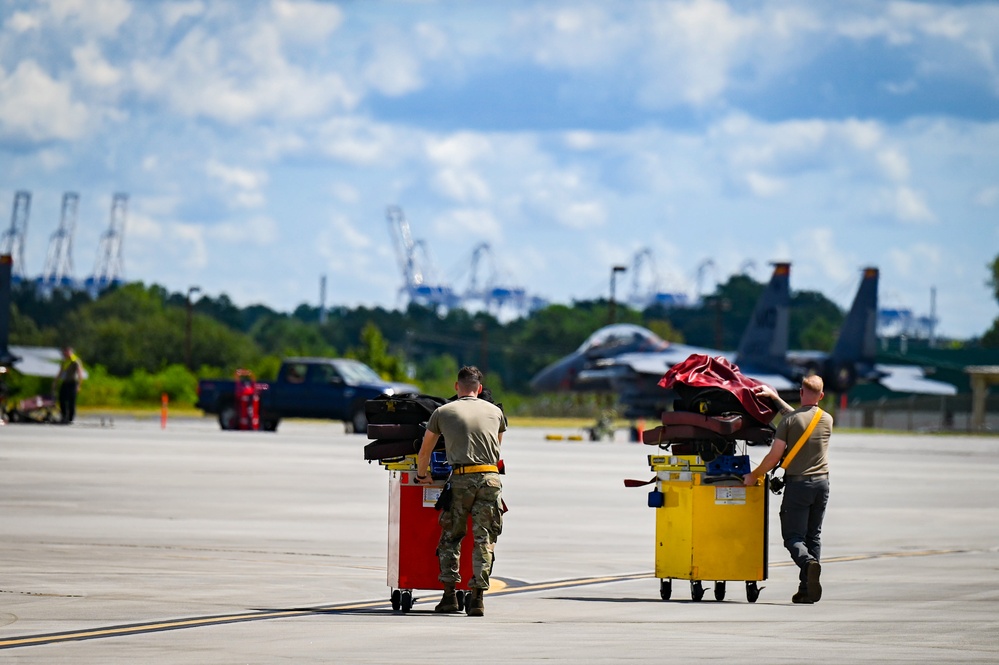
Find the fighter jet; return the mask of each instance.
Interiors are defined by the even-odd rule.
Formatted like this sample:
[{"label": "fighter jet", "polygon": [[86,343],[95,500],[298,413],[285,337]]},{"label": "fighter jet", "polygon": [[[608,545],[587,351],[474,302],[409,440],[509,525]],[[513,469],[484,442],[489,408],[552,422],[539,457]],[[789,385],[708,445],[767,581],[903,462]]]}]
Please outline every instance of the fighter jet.
[{"label": "fighter jet", "polygon": [[576,351],[539,372],[530,384],[535,391],[601,391],[617,393],[627,418],[656,417],[671,406],[674,395],[658,386],[658,382],[670,367],[695,353],[723,357],[735,363],[744,375],[770,385],[790,399],[795,399],[801,378],[811,373],[822,375],[828,392],[843,393],[858,382],[878,382],[894,391],[929,394],[956,394],[956,387],[926,378],[920,367],[875,364],[878,269],[866,268],[861,285],[845,320],[832,353],[788,350],[790,307],[789,278],[790,264],[777,262],[769,284],[759,300],[735,354],[718,350],[666,342],[647,329],[632,325],[608,326],[597,331]]},{"label": "fighter jet", "polygon": [[770,282],[758,301],[735,354],[713,349],[665,341],[648,329],[632,324],[615,324],[599,329],[574,352],[542,370],[532,379],[531,386],[536,392],[568,391],[572,392],[597,391],[617,393],[628,417],[654,416],[669,408],[674,395],[658,386],[658,382],[670,367],[694,354],[725,357],[737,364],[743,374],[772,385],[780,392],[797,391],[797,383],[787,378],[794,373],[787,361],[790,316],[789,263],[776,263]]}]

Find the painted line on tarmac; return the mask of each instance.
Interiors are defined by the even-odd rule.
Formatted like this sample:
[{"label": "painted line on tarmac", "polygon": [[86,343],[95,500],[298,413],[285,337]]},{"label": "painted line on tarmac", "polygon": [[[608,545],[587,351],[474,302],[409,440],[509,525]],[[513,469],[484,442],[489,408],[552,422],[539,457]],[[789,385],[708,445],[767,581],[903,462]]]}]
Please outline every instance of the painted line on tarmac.
[{"label": "painted line on tarmac", "polygon": [[[0,650],[66,642],[131,636],[152,633],[246,622],[355,611],[391,608],[391,601],[380,600],[316,606],[297,609],[252,611],[242,613],[195,617],[111,626],[99,628],[24,636],[0,639]],[[566,579],[539,583],[526,583],[496,579],[488,592],[490,596],[508,595],[655,578],[654,573],[632,573],[628,574]],[[824,560],[823,564],[843,563],[878,559],[944,555],[966,553],[971,550],[948,549],[944,550],[902,551],[837,557]],[[774,567],[791,566],[792,562],[770,564]]]}]

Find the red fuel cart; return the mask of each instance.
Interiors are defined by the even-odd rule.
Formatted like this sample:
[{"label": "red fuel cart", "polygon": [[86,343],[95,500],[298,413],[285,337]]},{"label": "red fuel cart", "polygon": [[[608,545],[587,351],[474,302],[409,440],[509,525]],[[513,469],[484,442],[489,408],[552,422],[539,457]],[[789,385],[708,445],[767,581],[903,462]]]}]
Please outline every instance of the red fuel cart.
[{"label": "red fuel cart", "polygon": [[260,430],[260,401],[259,388],[252,371],[244,369],[237,369],[235,375],[235,398],[237,409],[237,430]]}]

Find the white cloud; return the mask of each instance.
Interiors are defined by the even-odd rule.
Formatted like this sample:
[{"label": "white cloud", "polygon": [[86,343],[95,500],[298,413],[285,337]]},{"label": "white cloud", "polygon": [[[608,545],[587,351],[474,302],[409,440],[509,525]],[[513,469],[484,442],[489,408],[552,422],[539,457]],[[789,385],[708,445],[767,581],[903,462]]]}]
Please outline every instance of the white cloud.
[{"label": "white cloud", "polygon": [[257,189],[267,182],[267,173],[225,165],[215,160],[210,160],[206,165],[205,170],[207,174],[228,185],[243,189]]},{"label": "white cloud", "polygon": [[101,0],[97,2],[90,0],[46,0],[49,12],[58,22],[72,21],[82,27],[88,34],[105,36],[114,35],[122,24],[128,19],[132,12],[132,6],[128,0]]},{"label": "white cloud", "polygon": [[222,183],[228,187],[238,190],[227,199],[237,207],[248,208],[262,206],[266,201],[263,195],[259,190],[267,183],[268,177],[265,172],[252,170],[225,165],[215,160],[210,160],[205,167],[206,174]]},{"label": "white cloud", "polygon": [[76,139],[83,135],[88,126],[90,119],[86,106],[82,103],[74,100],[69,85],[54,79],[33,60],[28,59],[21,62],[13,73],[8,76],[0,68],[0,132],[10,138],[17,140],[39,141]]},{"label": "white cloud", "polygon": [[877,161],[889,179],[898,182],[903,182],[907,180],[910,174],[910,170],[908,162],[904,155],[896,149],[887,148],[879,151],[876,156]]},{"label": "white cloud", "polygon": [[482,135],[470,132],[460,132],[440,138],[432,137],[426,141],[426,152],[432,160],[442,165],[458,167],[465,166],[492,152],[492,143],[488,138]]},{"label": "white cloud", "polygon": [[322,232],[327,239],[335,238],[340,246],[337,251],[325,254],[329,258],[334,259],[343,254],[342,244],[353,250],[367,250],[373,246],[372,238],[358,230],[347,216],[340,214],[332,215],[327,229]]},{"label": "white cloud", "polygon": [[914,243],[904,247],[896,247],[889,250],[887,254],[890,269],[898,278],[907,279],[917,279],[921,283],[931,280],[930,276],[935,273],[944,260],[940,246],[923,243]]},{"label": "white cloud", "polygon": [[211,239],[220,241],[225,245],[239,246],[241,245],[263,247],[273,244],[281,235],[276,222],[268,216],[264,215],[256,216],[229,221],[209,227],[206,232]]},{"label": "white cloud", "polygon": [[273,13],[282,32],[297,41],[317,42],[326,38],[343,24],[343,11],[336,5],[317,2],[294,2],[286,0],[273,0],[271,4]]},{"label": "white cloud", "polygon": [[404,150],[404,142],[402,134],[387,126],[378,125],[358,118],[342,117],[323,124],[317,131],[315,146],[322,153],[339,160],[356,165],[371,165],[395,157],[400,150]]},{"label": "white cloud", "polygon": [[438,171],[433,178],[435,189],[451,200],[459,202],[486,201],[491,197],[489,187],[485,180],[478,174],[469,170],[446,168]]},{"label": "white cloud", "polygon": [[999,185],[993,185],[984,188],[979,191],[975,198],[975,202],[979,205],[985,207],[992,207],[999,203]]},{"label": "white cloud", "polygon": [[589,201],[579,201],[570,203],[556,212],[559,222],[568,228],[579,230],[601,226],[607,222],[607,211],[603,203],[595,200]]},{"label": "white cloud", "polygon": [[115,85],[119,82],[122,76],[120,71],[108,63],[101,53],[100,48],[93,42],[73,49],[72,56],[81,79],[88,84],[103,87]]},{"label": "white cloud", "polygon": [[456,234],[470,238],[484,238],[495,240],[500,237],[500,224],[491,211],[485,209],[467,208],[448,210],[445,214],[434,219],[433,226],[436,233],[443,236]]},{"label": "white cloud", "polygon": [[402,45],[390,44],[378,44],[375,54],[367,63],[364,68],[364,80],[371,88],[389,96],[401,96],[419,89],[424,85],[420,70],[420,62],[415,53]]},{"label": "white cloud", "polygon": [[251,27],[242,25],[218,36],[203,27],[194,28],[167,54],[134,61],[131,67],[131,77],[137,91],[146,97],[161,100],[183,115],[209,117],[232,125],[265,118],[295,119],[319,117],[331,111],[352,108],[358,101],[357,95],[349,90],[342,77],[334,72],[309,72],[290,63],[282,52],[280,36],[273,26],[257,24]]},{"label": "white cloud", "polygon": [[567,147],[577,150],[587,150],[596,146],[596,137],[594,133],[585,131],[571,131],[564,134],[564,141]]},{"label": "white cloud", "polygon": [[763,198],[768,198],[776,195],[782,192],[785,188],[785,183],[780,180],[755,171],[749,171],[745,176],[746,183],[752,193],[757,196]]},{"label": "white cloud", "polygon": [[201,16],[205,11],[205,4],[199,0],[193,0],[186,2],[172,2],[160,6],[166,24],[171,27],[175,25],[179,22],[187,18]]},{"label": "white cloud", "polygon": [[16,33],[22,33],[37,29],[40,27],[41,22],[37,15],[22,11],[18,11],[13,14],[4,24]]},{"label": "white cloud", "polygon": [[898,186],[890,195],[888,204],[890,213],[903,222],[920,223],[935,222],[936,218],[921,193],[907,186]]},{"label": "white cloud", "polygon": [[820,227],[803,231],[799,236],[799,240],[796,244],[799,249],[803,249],[803,256],[796,256],[799,271],[803,271],[802,276],[814,278],[814,266],[818,266],[822,278],[828,283],[841,283],[851,279],[855,274],[855,262],[843,254],[838,245],[839,234],[827,227]]}]

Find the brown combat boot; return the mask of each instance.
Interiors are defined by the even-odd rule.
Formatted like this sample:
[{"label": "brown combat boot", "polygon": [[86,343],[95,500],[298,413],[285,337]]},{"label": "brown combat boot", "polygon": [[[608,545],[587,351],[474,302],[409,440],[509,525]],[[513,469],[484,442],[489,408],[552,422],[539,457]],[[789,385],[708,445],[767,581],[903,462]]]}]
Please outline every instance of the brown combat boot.
[{"label": "brown combat boot", "polygon": [[466,599],[466,612],[468,616],[484,616],[483,589],[470,589],[469,595]]},{"label": "brown combat boot", "polygon": [[435,608],[434,612],[441,613],[455,613],[460,611],[454,584],[449,585],[445,585],[443,595],[441,600]]}]

